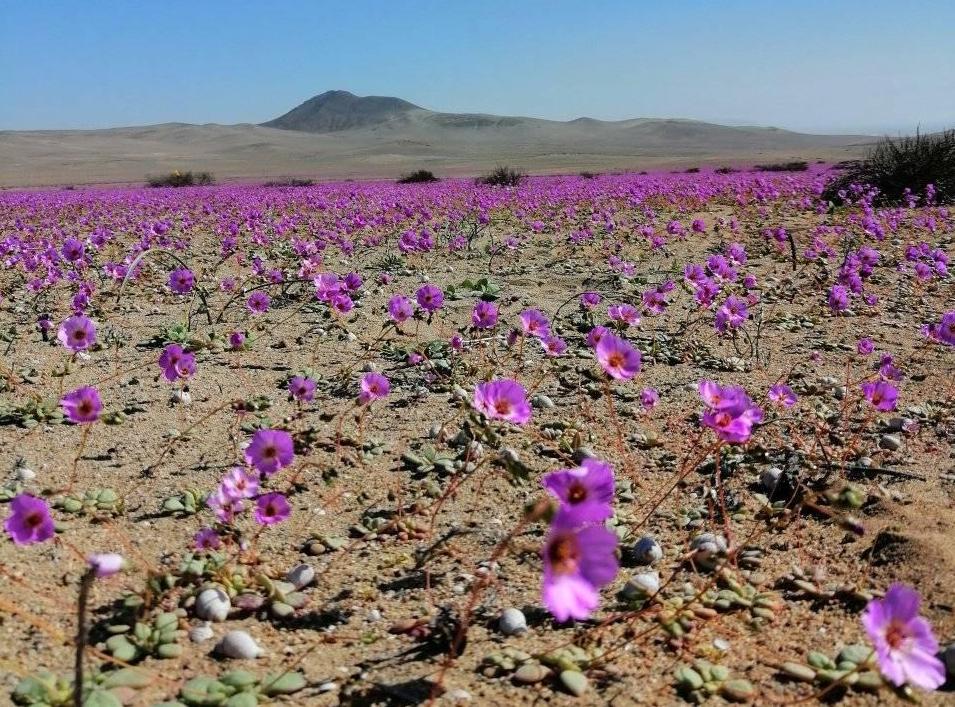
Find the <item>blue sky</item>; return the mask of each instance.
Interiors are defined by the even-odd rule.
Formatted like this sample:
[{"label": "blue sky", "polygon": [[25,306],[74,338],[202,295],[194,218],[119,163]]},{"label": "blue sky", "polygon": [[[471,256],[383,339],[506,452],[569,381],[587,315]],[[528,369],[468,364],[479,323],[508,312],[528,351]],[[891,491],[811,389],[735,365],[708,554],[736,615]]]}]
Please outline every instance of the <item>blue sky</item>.
[{"label": "blue sky", "polygon": [[777,126],[814,132],[894,132],[955,126],[955,1],[894,2],[842,0],[684,0],[577,0],[474,0],[257,2],[205,0],[114,1],[0,0],[0,129],[99,127],[167,122],[260,122],[281,114],[312,95],[337,87],[362,95],[394,95],[435,110],[484,112],[566,119],[587,115],[598,118],[676,117]]}]

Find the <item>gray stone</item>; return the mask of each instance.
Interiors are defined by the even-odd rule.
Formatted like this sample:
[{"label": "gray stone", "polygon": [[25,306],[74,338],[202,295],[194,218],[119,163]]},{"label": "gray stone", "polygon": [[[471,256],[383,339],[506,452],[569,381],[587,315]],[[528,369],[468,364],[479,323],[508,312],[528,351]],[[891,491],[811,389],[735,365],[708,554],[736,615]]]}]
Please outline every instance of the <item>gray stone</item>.
[{"label": "gray stone", "polygon": [[503,611],[499,619],[498,624],[499,630],[506,635],[517,635],[527,631],[527,624],[525,616],[522,611],[516,608],[508,608]]}]

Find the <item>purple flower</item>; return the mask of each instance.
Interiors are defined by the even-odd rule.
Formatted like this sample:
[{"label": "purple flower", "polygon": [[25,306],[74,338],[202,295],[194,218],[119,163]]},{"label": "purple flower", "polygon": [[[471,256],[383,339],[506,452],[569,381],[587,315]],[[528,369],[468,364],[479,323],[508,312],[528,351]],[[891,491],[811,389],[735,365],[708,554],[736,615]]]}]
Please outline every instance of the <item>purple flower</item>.
[{"label": "purple flower", "polygon": [[608,309],[608,315],[611,320],[630,326],[635,326],[639,325],[641,320],[639,312],[635,307],[626,304],[611,305]]},{"label": "purple flower", "polygon": [[269,309],[270,303],[270,298],[266,293],[260,290],[256,290],[247,298],[246,306],[249,312],[254,315],[259,315],[264,313]]},{"label": "purple flower", "polygon": [[723,333],[730,329],[735,329],[742,325],[748,317],[748,311],[745,301],[735,296],[729,296],[717,311],[714,325],[717,331]]},{"label": "purple flower", "polygon": [[289,393],[296,401],[303,402],[309,402],[313,400],[316,388],[316,382],[310,378],[301,376],[294,376],[289,380],[288,385]]},{"label": "purple flower", "polygon": [[523,386],[515,380],[504,379],[491,381],[476,385],[473,403],[474,407],[489,418],[504,420],[515,424],[522,425],[528,421],[531,415],[531,410],[526,397],[526,392]]},{"label": "purple flower", "polygon": [[797,402],[798,398],[789,386],[782,384],[776,384],[769,389],[768,394],[769,400],[783,407],[790,408]]},{"label": "purple flower", "polygon": [[900,686],[907,683],[926,690],[934,690],[945,683],[945,666],[936,656],[939,647],[928,620],[918,615],[920,600],[918,592],[902,584],[892,584],[883,599],[871,599],[862,616],[862,622],[875,648],[877,660],[882,673],[893,685]]},{"label": "purple flower", "polygon": [[616,551],[618,540],[614,533],[601,526],[592,526],[575,529],[555,521],[542,551],[544,565],[542,589],[542,602],[550,613],[561,623],[571,618],[579,620],[588,619],[599,603],[599,589],[612,581],[618,570]]},{"label": "purple flower", "polygon": [[82,241],[74,238],[69,238],[64,241],[61,251],[63,258],[69,262],[75,262],[80,260],[84,257],[85,251],[85,247]]},{"label": "purple flower", "polygon": [[10,514],[4,522],[4,527],[16,545],[25,545],[43,542],[53,537],[55,530],[47,502],[27,494],[19,494],[10,501]]},{"label": "purple flower", "polygon": [[955,310],[945,312],[940,321],[940,322],[934,330],[934,336],[937,340],[950,346],[955,346]]},{"label": "purple flower", "polygon": [[254,497],[259,490],[259,483],[258,479],[254,473],[238,467],[230,470],[222,479],[219,489],[224,496],[234,500]]},{"label": "purple flower", "polygon": [[437,311],[443,306],[444,294],[442,290],[433,284],[427,284],[420,287],[416,293],[416,300],[419,306],[424,310],[430,313]]},{"label": "purple flower", "polygon": [[567,343],[559,337],[555,335],[551,335],[542,339],[541,342],[545,352],[549,356],[559,356],[566,352],[567,348]]},{"label": "purple flower", "polygon": [[895,409],[898,395],[898,391],[896,387],[886,381],[881,380],[873,382],[865,382],[861,386],[864,397],[878,410],[883,412],[890,411]]},{"label": "purple flower", "polygon": [[641,403],[645,410],[649,411],[656,406],[659,400],[659,394],[656,389],[647,387],[641,393]]},{"label": "purple flower", "polygon": [[84,315],[74,315],[65,320],[60,326],[58,332],[58,339],[62,345],[74,352],[86,350],[96,342],[96,327],[93,321]]},{"label": "purple flower", "polygon": [[586,310],[591,310],[598,306],[602,300],[602,298],[597,292],[587,292],[580,295],[580,303],[582,308]]},{"label": "purple flower", "polygon": [[402,295],[394,295],[389,301],[387,306],[390,318],[398,325],[409,319],[414,314],[414,309],[410,300]]},{"label": "purple flower", "polygon": [[846,310],[849,306],[849,294],[847,288],[841,285],[833,285],[829,291],[828,300],[828,304],[830,308],[835,314]]},{"label": "purple flower", "polygon": [[185,380],[195,374],[196,369],[194,353],[186,352],[179,344],[169,344],[160,355],[158,362],[164,376],[168,381]]},{"label": "purple flower", "polygon": [[870,354],[874,351],[874,344],[872,340],[868,338],[861,338],[857,343],[857,352],[859,355],[866,356]]},{"label": "purple flower", "polygon": [[208,527],[203,527],[194,535],[193,544],[196,549],[203,550],[215,550],[221,547],[221,540],[217,532],[213,529]]},{"label": "purple flower", "polygon": [[291,435],[283,430],[271,429],[260,429],[255,432],[249,445],[245,451],[245,460],[262,474],[271,475],[292,463],[294,456],[294,445]]},{"label": "purple flower", "polygon": [[526,335],[542,338],[547,337],[550,331],[550,323],[546,316],[536,309],[528,309],[520,314],[520,320],[523,333]]},{"label": "purple flower", "polygon": [[598,325],[591,329],[586,338],[587,345],[595,349],[604,336],[610,333],[610,330],[606,327]]},{"label": "purple flower", "polygon": [[234,331],[229,334],[229,340],[230,348],[234,350],[241,350],[245,345],[246,336],[244,332]]},{"label": "purple flower", "polygon": [[191,270],[184,268],[179,268],[171,272],[168,279],[168,286],[173,293],[183,295],[188,294],[193,288],[195,284],[195,277]]},{"label": "purple flower", "polygon": [[359,401],[363,404],[367,404],[385,398],[390,392],[390,382],[386,376],[376,372],[368,372],[363,375],[360,382],[360,386]]},{"label": "purple flower", "polygon": [[613,378],[620,380],[629,380],[641,370],[641,359],[640,352],[625,340],[612,334],[608,333],[601,337],[596,346],[596,357],[603,370]]},{"label": "purple flower", "polygon": [[121,571],[125,565],[125,561],[123,557],[116,553],[97,553],[87,556],[87,562],[97,578],[103,578],[111,576]]},{"label": "purple flower", "polygon": [[497,323],[499,314],[498,309],[491,301],[479,300],[475,305],[472,314],[472,323],[475,328],[480,329],[489,329],[494,327]]},{"label": "purple flower", "polygon": [[580,467],[572,469],[562,469],[546,474],[542,481],[543,486],[561,502],[558,512],[559,520],[570,527],[579,527],[586,524],[602,522],[613,514],[612,506],[614,490],[614,476],[610,465],[594,459],[584,459]]},{"label": "purple flower", "polygon": [[89,386],[83,386],[63,396],[60,403],[66,417],[75,424],[87,424],[95,422],[99,417],[102,411],[102,402],[97,389]]},{"label": "purple flower", "polygon": [[732,443],[742,443],[748,440],[751,435],[753,425],[763,419],[763,411],[753,403],[741,387],[722,387],[711,381],[703,380],[699,385],[700,394],[709,409],[704,412],[701,420],[703,425],[714,430],[722,441]]},{"label": "purple flower", "polygon": [[257,522],[263,525],[270,526],[281,522],[287,519],[292,511],[286,498],[283,494],[276,492],[261,495],[256,501],[256,508],[254,512],[254,517]]}]

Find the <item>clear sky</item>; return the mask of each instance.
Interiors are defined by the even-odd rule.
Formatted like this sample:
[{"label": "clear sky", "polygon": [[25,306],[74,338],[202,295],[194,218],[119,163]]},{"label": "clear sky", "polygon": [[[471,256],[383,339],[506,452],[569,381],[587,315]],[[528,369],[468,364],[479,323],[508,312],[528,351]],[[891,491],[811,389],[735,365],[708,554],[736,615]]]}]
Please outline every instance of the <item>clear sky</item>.
[{"label": "clear sky", "polygon": [[264,122],[312,96],[334,87],[363,95],[394,95],[434,110],[571,118],[687,117],[726,123],[770,125],[814,132],[895,132],[955,126],[955,0],[602,0],[329,0],[260,2],[207,0],[0,0],[0,129],[100,127],[168,122]]}]

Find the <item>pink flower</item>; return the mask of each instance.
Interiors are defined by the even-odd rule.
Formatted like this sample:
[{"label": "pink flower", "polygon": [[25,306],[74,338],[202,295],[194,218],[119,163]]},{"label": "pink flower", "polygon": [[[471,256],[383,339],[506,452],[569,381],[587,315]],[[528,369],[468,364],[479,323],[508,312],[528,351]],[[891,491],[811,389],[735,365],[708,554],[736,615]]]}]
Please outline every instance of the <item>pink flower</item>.
[{"label": "pink flower", "polygon": [[414,312],[413,306],[409,299],[401,295],[395,295],[388,301],[388,309],[389,315],[394,322],[398,324],[402,323],[410,318]]},{"label": "pink flower", "polygon": [[168,286],[173,293],[183,295],[188,294],[193,288],[195,284],[195,277],[191,270],[187,268],[179,268],[170,273],[168,281]]},{"label": "pink flower", "polygon": [[159,358],[158,363],[167,381],[186,380],[196,373],[195,357],[194,353],[186,352],[179,344],[171,344],[164,348]]},{"label": "pink flower", "polygon": [[587,345],[592,348],[596,348],[602,338],[611,332],[607,327],[597,325],[591,329],[586,338]]},{"label": "pink flower", "polygon": [[359,400],[362,404],[366,404],[385,398],[390,392],[390,382],[384,375],[374,372],[368,372],[363,375],[360,382],[360,387]]},{"label": "pink flower", "polygon": [[442,290],[433,284],[425,284],[416,292],[416,300],[419,306],[424,310],[431,313],[441,309],[444,299],[444,294]]},{"label": "pink flower", "polygon": [[216,531],[208,527],[203,527],[194,536],[193,544],[196,549],[203,550],[215,550],[221,547],[221,539]]},{"label": "pink flower", "polygon": [[84,351],[96,343],[96,327],[94,322],[84,315],[74,315],[65,320],[58,329],[58,339],[62,345],[74,352]]},{"label": "pink flower", "polygon": [[659,394],[657,390],[653,388],[645,388],[641,393],[641,403],[645,410],[649,411],[656,406],[659,400]]},{"label": "pink flower", "polygon": [[87,561],[97,578],[103,578],[111,576],[121,571],[125,565],[125,561],[123,557],[116,553],[97,553],[88,556]]},{"label": "pink flower", "polygon": [[728,330],[732,330],[737,328],[745,322],[749,315],[745,301],[735,296],[729,296],[716,312],[714,325],[717,331],[724,333]]},{"label": "pink flower", "polygon": [[550,335],[541,340],[542,345],[546,354],[554,357],[559,356],[566,352],[567,348],[567,343],[559,337],[554,335]]},{"label": "pink flower", "polygon": [[531,410],[526,397],[526,392],[523,386],[515,380],[505,379],[489,381],[476,386],[473,403],[476,409],[491,419],[500,419],[520,425],[524,424],[530,419]]},{"label": "pink flower", "polygon": [[629,380],[641,370],[641,353],[625,340],[612,334],[608,333],[601,337],[596,346],[596,357],[604,371],[613,378],[620,380]]},{"label": "pink flower", "polygon": [[936,656],[939,647],[928,620],[918,615],[920,598],[916,591],[902,584],[893,584],[886,593],[884,599],[873,599],[867,606],[862,616],[862,623],[875,647],[879,667],[883,675],[897,687],[906,683],[928,690],[933,690],[945,683],[945,667]]},{"label": "pink flower", "polygon": [[499,314],[498,309],[493,303],[483,300],[479,300],[475,305],[472,314],[472,323],[475,328],[480,329],[489,329],[494,327],[497,323]]},{"label": "pink flower", "polygon": [[254,473],[238,467],[230,470],[223,478],[220,484],[220,490],[225,497],[232,499],[238,499],[251,498],[257,494],[259,487],[259,481]]},{"label": "pink flower", "polygon": [[588,292],[581,294],[580,299],[581,307],[586,310],[591,310],[598,306],[602,300],[601,295],[595,292]]},{"label": "pink flower", "polygon": [[260,496],[256,502],[256,508],[253,515],[256,521],[261,524],[267,526],[276,524],[283,521],[289,517],[291,509],[285,496],[280,493],[274,492]]},{"label": "pink flower", "polygon": [[260,290],[256,290],[247,298],[246,306],[249,312],[253,315],[259,315],[264,313],[269,309],[270,303],[270,298],[266,293]]},{"label": "pink flower", "polygon": [[550,326],[549,320],[539,310],[533,309],[528,309],[521,313],[520,318],[521,326],[524,334],[540,338],[544,338],[549,334]]},{"label": "pink flower", "polygon": [[572,618],[579,620],[587,619],[599,604],[599,589],[612,581],[619,569],[616,555],[617,535],[601,526],[592,526],[575,529],[555,521],[542,552],[544,567],[542,589],[542,603],[560,623]]},{"label": "pink flower", "polygon": [[880,380],[876,382],[864,382],[861,387],[864,397],[879,411],[887,412],[895,409],[898,395],[898,390],[891,384],[885,381]]},{"label": "pink flower", "polygon": [[67,418],[75,424],[87,424],[95,422],[100,416],[102,409],[102,403],[97,389],[89,386],[83,386],[65,395],[61,400],[61,406]]},{"label": "pink flower", "polygon": [[608,309],[608,315],[611,320],[630,326],[638,326],[641,320],[639,312],[636,308],[628,304],[611,305]]},{"label": "pink flower", "polygon": [[709,408],[702,416],[702,424],[713,429],[722,441],[732,443],[742,443],[748,440],[752,432],[752,426],[763,419],[763,412],[759,407],[754,405],[743,389],[738,387],[722,387],[710,381],[701,381],[699,388],[700,393]]},{"label": "pink flower", "polygon": [[572,469],[562,469],[546,474],[542,481],[543,486],[560,501],[558,516],[560,521],[571,527],[578,527],[586,524],[602,522],[613,514],[612,506],[614,491],[614,478],[612,469],[609,464],[593,459],[584,459],[580,467]]},{"label": "pink flower", "polygon": [[244,332],[236,331],[230,333],[229,339],[230,349],[237,350],[244,348],[246,337]]},{"label": "pink flower", "polygon": [[798,398],[789,386],[782,384],[778,384],[771,387],[768,392],[768,398],[773,402],[783,407],[790,408],[797,402]]},{"label": "pink flower", "polygon": [[249,445],[245,451],[245,461],[261,473],[271,475],[291,464],[294,457],[294,445],[291,435],[283,430],[271,429],[260,429],[255,432]]},{"label": "pink flower", "polygon": [[316,382],[310,378],[301,376],[294,376],[289,380],[288,387],[290,395],[297,401],[302,402],[309,402],[313,400],[316,388]]},{"label": "pink flower", "polygon": [[4,527],[16,545],[25,545],[43,542],[53,537],[55,530],[47,502],[27,494],[20,494],[13,498],[9,505],[11,511],[4,523]]}]

